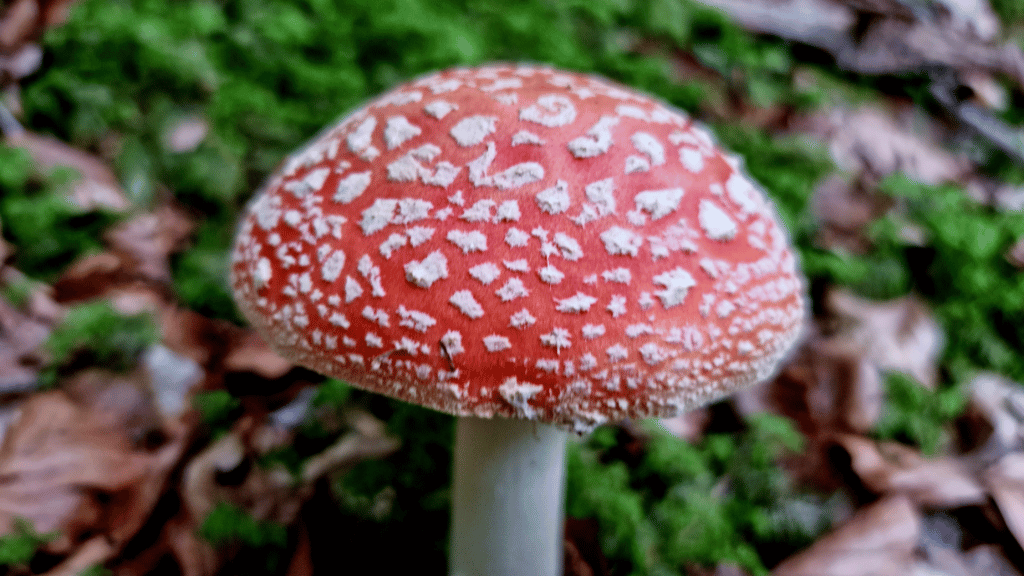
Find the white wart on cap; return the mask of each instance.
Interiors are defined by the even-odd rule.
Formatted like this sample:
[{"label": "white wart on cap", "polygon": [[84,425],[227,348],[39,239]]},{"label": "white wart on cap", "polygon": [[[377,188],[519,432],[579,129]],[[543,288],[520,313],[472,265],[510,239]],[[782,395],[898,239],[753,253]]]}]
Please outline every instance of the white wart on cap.
[{"label": "white wart on cap", "polygon": [[289,160],[251,204],[232,254],[232,288],[245,316],[281,353],[297,363],[367,389],[457,415],[519,417],[551,422],[579,431],[624,417],[672,416],[767,377],[798,338],[806,307],[795,259],[770,203],[702,129],[680,112],[646,96],[603,79],[536,66],[502,66],[451,69],[403,85],[361,107]]}]

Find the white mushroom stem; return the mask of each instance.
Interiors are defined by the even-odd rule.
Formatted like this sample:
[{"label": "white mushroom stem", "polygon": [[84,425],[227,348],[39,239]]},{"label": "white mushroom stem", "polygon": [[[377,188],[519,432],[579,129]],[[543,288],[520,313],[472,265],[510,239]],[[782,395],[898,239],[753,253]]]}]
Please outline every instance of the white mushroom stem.
[{"label": "white mushroom stem", "polygon": [[453,505],[449,575],[454,576],[558,576],[562,575],[566,432],[549,425],[532,421],[501,418],[487,419],[458,417],[455,439]]}]

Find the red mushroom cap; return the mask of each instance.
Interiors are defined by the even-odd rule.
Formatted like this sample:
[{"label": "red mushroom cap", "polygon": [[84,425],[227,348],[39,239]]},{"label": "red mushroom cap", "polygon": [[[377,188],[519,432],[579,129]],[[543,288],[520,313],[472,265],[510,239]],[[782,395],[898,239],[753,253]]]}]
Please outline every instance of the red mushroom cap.
[{"label": "red mushroom cap", "polygon": [[767,377],[798,338],[806,312],[803,286],[793,254],[770,203],[700,126],[657,100],[603,79],[536,66],[502,65],[446,70],[401,86],[362,106],[286,162],[249,208],[233,251],[232,287],[244,315],[283,355],[297,363],[367,389],[457,415],[535,418],[583,432],[605,421],[634,417],[675,415]]}]

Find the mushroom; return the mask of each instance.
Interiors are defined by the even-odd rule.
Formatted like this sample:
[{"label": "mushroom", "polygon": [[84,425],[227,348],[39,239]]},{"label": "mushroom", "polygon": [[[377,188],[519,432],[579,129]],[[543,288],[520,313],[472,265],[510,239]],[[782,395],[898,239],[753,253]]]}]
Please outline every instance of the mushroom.
[{"label": "mushroom", "polygon": [[600,424],[630,418],[674,416],[768,377],[798,339],[806,312],[803,281],[772,205],[743,173],[738,161],[720,152],[707,132],[681,112],[643,94],[601,78],[534,65],[495,65],[442,71],[400,86],[360,107],[287,160],[249,206],[232,253],[232,289],[244,316],[280,353],[296,363],[363,388],[458,416],[455,451],[450,573],[560,575],[565,431],[584,434]]}]

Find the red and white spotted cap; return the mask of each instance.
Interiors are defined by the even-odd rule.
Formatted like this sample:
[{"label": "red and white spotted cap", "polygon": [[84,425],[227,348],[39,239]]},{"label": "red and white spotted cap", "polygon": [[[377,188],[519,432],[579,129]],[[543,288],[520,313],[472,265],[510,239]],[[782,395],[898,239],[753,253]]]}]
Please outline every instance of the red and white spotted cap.
[{"label": "red and white spotted cap", "polygon": [[538,419],[579,431],[626,417],[672,416],[767,377],[798,338],[806,314],[803,286],[792,251],[768,201],[700,125],[656,100],[604,79],[532,65],[449,69],[398,87],[358,109],[286,162],[248,209],[233,251],[232,287],[242,312],[287,359],[360,387],[453,414]]}]

